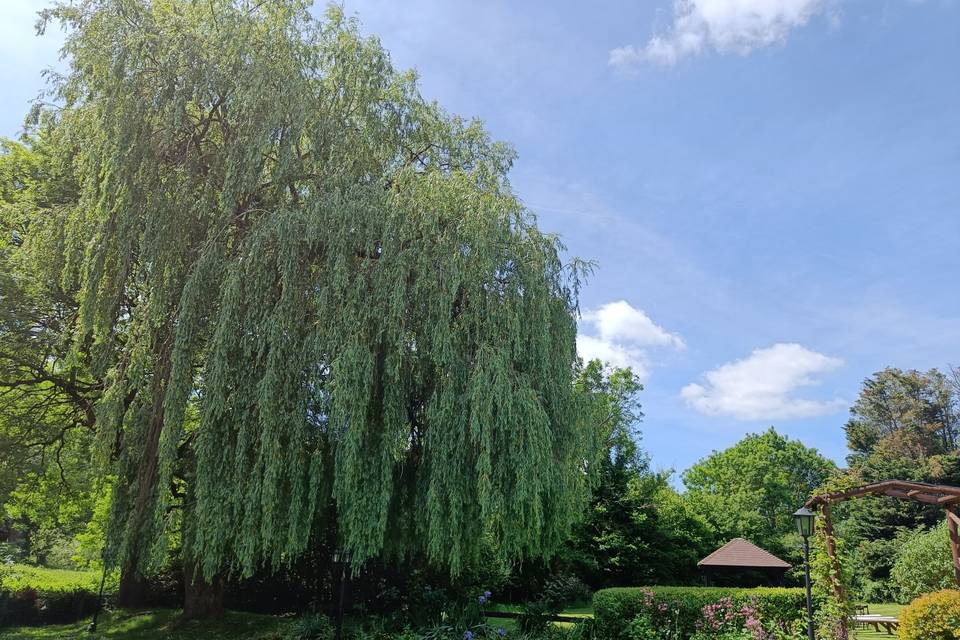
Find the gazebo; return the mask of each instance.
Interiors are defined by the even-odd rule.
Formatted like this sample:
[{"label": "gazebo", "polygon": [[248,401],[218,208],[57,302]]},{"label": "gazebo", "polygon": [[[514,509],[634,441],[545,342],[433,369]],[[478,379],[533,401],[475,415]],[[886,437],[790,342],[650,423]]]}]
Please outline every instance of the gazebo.
[{"label": "gazebo", "polygon": [[783,583],[785,572],[791,568],[790,564],[767,551],[742,538],[734,538],[698,562],[698,565],[706,583],[727,586],[779,585]]}]

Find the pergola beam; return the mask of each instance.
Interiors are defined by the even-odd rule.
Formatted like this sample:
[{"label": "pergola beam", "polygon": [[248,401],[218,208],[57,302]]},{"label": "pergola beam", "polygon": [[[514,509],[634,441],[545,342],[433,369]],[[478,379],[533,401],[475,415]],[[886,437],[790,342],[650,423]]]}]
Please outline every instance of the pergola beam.
[{"label": "pergola beam", "polygon": [[886,496],[913,500],[927,504],[946,505],[960,502],[960,487],[956,487],[915,482],[889,480],[841,491],[827,493],[812,497],[805,505],[809,508],[862,496]]},{"label": "pergola beam", "polygon": [[[960,587],[960,516],[955,512],[956,506],[960,501],[960,487],[896,480],[888,480],[846,490],[820,494],[809,499],[804,506],[812,509],[821,508],[827,544],[827,552],[835,571],[839,571],[839,565],[833,541],[833,531],[829,505],[836,502],[841,502],[852,498],[868,496],[884,496],[910,500],[927,504],[945,507],[956,583]],[[838,596],[842,597],[842,589],[837,581],[834,586]]]}]

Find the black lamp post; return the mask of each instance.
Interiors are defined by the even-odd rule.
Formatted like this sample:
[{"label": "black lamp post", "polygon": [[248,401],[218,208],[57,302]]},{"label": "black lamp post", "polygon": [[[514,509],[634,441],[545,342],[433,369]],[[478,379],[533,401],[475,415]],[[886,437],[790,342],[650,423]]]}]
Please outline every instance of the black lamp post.
[{"label": "black lamp post", "polygon": [[339,583],[339,590],[337,608],[335,623],[335,632],[334,636],[335,640],[342,640],[342,633],[344,609],[344,595],[347,567],[350,561],[349,554],[340,550],[336,550],[333,555],[334,568],[339,566],[340,570]]},{"label": "black lamp post", "polygon": [[801,507],[793,515],[799,535],[802,537],[804,545],[804,555],[805,573],[808,632],[809,640],[816,640],[814,631],[813,618],[811,588],[810,568],[809,555],[809,537],[813,534],[814,528],[814,520],[815,514],[805,507]]}]

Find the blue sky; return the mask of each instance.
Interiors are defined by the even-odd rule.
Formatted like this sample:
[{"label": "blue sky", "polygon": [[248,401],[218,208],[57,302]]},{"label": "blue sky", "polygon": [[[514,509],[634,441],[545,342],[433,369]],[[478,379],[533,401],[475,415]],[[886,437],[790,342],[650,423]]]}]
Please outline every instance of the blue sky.
[{"label": "blue sky", "polygon": [[[511,141],[520,155],[510,181],[545,229],[559,233],[572,253],[599,265],[583,293],[580,349],[637,367],[645,379],[643,441],[657,467],[682,470],[703,456],[771,425],[841,461],[846,453],[842,425],[862,379],[886,365],[922,369],[960,363],[960,101],[960,0],[651,0],[603,3],[589,9],[580,2],[467,2],[411,0],[346,0],[345,5],[392,53],[396,67],[418,69],[423,93],[457,114],[482,118],[496,138]],[[40,70],[57,62],[58,37],[33,38],[31,24],[40,0],[7,0],[0,9],[0,135],[15,136],[30,99],[42,88]]]}]

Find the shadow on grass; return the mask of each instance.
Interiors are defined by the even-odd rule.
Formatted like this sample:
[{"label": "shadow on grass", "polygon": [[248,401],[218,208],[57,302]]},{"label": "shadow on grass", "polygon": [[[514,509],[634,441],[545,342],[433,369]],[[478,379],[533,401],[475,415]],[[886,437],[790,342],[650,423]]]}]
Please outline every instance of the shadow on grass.
[{"label": "shadow on grass", "polygon": [[127,640],[222,640],[241,638],[255,640],[276,640],[288,621],[276,617],[234,612],[226,612],[222,619],[212,621],[182,620],[179,610],[146,610],[142,611],[121,611],[102,614],[96,633],[88,633],[89,619],[68,625],[0,629],[0,640],[102,640],[106,639]]}]

